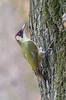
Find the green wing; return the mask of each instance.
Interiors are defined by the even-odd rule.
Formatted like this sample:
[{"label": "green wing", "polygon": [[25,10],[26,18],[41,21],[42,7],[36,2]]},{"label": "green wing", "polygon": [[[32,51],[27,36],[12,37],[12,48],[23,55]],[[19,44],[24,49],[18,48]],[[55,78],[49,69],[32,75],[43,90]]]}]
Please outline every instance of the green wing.
[{"label": "green wing", "polygon": [[30,65],[33,71],[36,72],[38,65],[38,49],[35,44],[31,41],[27,41],[23,43],[22,44],[22,49],[23,55]]}]

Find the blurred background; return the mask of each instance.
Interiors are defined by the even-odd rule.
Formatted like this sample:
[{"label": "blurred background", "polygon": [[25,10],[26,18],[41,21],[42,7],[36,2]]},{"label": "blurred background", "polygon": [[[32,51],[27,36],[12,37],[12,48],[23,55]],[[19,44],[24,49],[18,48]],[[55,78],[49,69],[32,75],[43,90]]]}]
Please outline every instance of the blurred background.
[{"label": "blurred background", "polygon": [[40,94],[39,92],[37,80],[33,72],[29,67],[28,63],[26,61],[23,57],[22,55],[20,46],[18,45],[14,38],[15,33],[19,30],[24,23],[25,22],[29,23],[29,0],[0,0],[0,100],[40,100]]}]

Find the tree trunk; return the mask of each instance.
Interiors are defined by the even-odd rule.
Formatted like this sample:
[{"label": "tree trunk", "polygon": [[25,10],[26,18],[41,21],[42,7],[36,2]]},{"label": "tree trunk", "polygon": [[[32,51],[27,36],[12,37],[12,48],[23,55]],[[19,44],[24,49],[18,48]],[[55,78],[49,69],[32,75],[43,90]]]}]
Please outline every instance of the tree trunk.
[{"label": "tree trunk", "polygon": [[[46,51],[51,43],[52,43],[51,48],[52,48],[50,52],[50,50],[48,50],[43,59],[42,63],[39,67],[40,72],[41,71],[44,78],[44,82],[42,79],[38,78],[38,82],[40,90],[41,98],[41,100],[65,100],[66,97],[65,92],[66,92],[65,88],[66,74],[65,76],[66,71],[65,73],[66,67],[65,68],[66,64],[66,61],[65,63],[66,57],[66,31],[65,33],[66,29],[62,26],[62,16],[65,11],[66,13],[66,2],[63,1],[65,0],[30,0],[30,22],[29,22],[30,24],[29,29],[30,27],[30,32],[31,38],[36,44],[40,49],[40,47],[44,50],[42,51]],[[53,44],[52,42],[53,40]]]}]

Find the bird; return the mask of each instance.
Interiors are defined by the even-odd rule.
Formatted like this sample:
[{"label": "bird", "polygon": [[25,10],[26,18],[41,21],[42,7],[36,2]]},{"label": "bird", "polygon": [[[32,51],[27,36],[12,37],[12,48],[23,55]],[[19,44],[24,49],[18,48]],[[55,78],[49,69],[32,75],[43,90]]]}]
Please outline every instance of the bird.
[{"label": "bird", "polygon": [[47,51],[43,51],[42,48],[38,48],[35,42],[31,40],[31,39],[27,37],[24,31],[26,26],[26,24],[23,24],[22,28],[17,32],[16,31],[15,38],[15,39],[20,46],[21,48],[22,54],[26,60],[29,64],[29,65],[37,77],[38,76],[40,78],[44,78],[44,76],[43,76],[41,71],[39,69],[40,63],[41,63],[44,56],[48,50],[50,50],[50,46],[51,46],[53,42],[51,44],[47,50]]},{"label": "bird", "polygon": [[42,58],[45,53],[46,52],[44,52],[37,47],[36,43],[26,36],[25,32],[24,31],[26,24],[24,24],[21,29],[17,32],[16,31],[15,38],[15,39],[20,46],[22,51],[22,54],[26,60],[29,64],[29,65],[35,74],[36,75],[40,77],[40,78],[43,77],[42,74],[39,69],[39,66],[42,60]]}]

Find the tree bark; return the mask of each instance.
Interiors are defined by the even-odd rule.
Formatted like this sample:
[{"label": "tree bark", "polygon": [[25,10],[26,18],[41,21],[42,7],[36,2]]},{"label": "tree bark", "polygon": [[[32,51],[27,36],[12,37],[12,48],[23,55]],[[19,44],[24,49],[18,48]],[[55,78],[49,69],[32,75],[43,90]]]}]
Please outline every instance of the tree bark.
[{"label": "tree bark", "polygon": [[[62,16],[65,11],[66,13],[66,2],[63,0],[30,0],[30,17],[29,19],[30,23],[29,21],[30,26],[29,24],[31,38],[36,44],[39,48],[41,47],[43,51],[46,51],[51,43],[52,43],[51,47],[52,49],[51,51],[47,51],[47,52],[44,57],[42,61],[42,63],[39,67],[40,72],[41,71],[44,78],[44,81],[38,77],[38,82],[40,90],[41,98],[41,100],[65,100],[66,96],[65,94],[66,90],[65,87],[66,83],[65,85],[66,79],[65,75],[66,67],[66,61],[65,63],[66,57],[66,29],[63,27],[62,22]],[[53,44],[52,42],[53,40]]]}]

